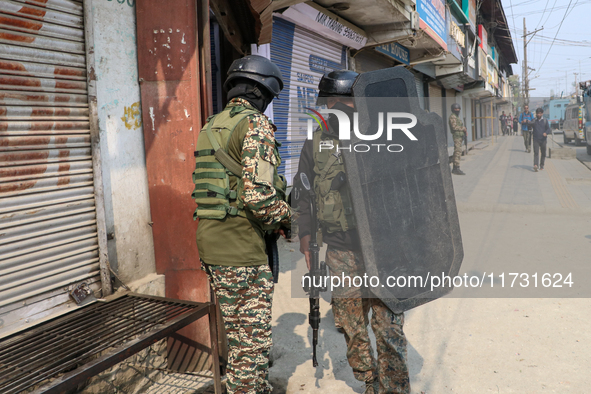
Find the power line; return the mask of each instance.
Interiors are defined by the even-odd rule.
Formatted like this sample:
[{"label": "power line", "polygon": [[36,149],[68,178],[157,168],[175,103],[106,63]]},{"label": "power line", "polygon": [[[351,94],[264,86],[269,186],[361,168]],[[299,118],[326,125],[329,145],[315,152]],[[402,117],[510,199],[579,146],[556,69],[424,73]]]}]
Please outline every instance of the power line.
[{"label": "power line", "polygon": [[[517,13],[513,15],[512,13],[512,16],[520,17],[523,16],[528,16],[541,13],[545,13],[546,9],[543,10],[529,11]],[[570,2],[568,6],[562,5],[558,6],[548,9],[551,11],[565,9],[569,10],[570,6]],[[578,5],[582,5],[591,3],[591,1],[584,1],[579,4]],[[573,7],[573,10],[577,5],[577,4],[576,3]]]},{"label": "power line", "polygon": [[[543,25],[545,25],[547,21],[548,21],[552,13],[552,11],[550,11]],[[553,8],[555,7],[557,0],[555,0],[552,7]]]},{"label": "power line", "polygon": [[[515,19],[513,15],[512,17],[513,21],[513,25],[516,26]],[[512,0],[510,0],[510,5],[512,8]],[[516,47],[518,46],[514,44],[516,43],[513,43],[514,47]],[[513,41],[513,38],[512,39]]]},{"label": "power line", "polygon": [[[575,6],[573,6],[573,8],[569,11],[568,12],[566,15],[566,16],[570,15],[570,12],[571,14],[573,10],[577,3],[575,3]],[[559,25],[556,25],[550,28],[551,29],[552,29],[558,26]],[[581,3],[581,5],[584,4],[586,3]]]},{"label": "power line", "polygon": [[544,8],[544,11],[541,18],[540,19],[540,20],[534,29],[534,30],[538,30],[537,29],[539,26],[546,12],[549,1],[550,0],[547,0],[546,4]]},{"label": "power line", "polygon": [[515,7],[516,7],[533,3],[537,2],[537,0],[526,0],[526,1],[512,5],[512,4],[508,7],[506,8],[509,9]]},{"label": "power line", "polygon": [[[553,38],[544,36],[537,36],[530,41],[532,42],[542,44],[551,44],[554,40],[554,44],[559,46],[576,47],[591,47],[591,41],[575,41],[571,40],[559,39],[553,40]],[[496,35],[503,38],[512,39],[514,36],[498,34]]]},{"label": "power line", "polygon": [[[535,35],[536,39],[532,39],[533,42],[544,43],[550,43],[555,40],[555,44],[560,44],[566,46],[572,46],[587,47],[591,46],[591,41],[582,40],[577,40],[559,39],[559,38],[540,35]],[[522,29],[513,28],[499,27],[498,30],[506,30],[515,34],[516,35],[522,35],[523,33]],[[511,38],[513,35],[504,35],[500,33],[497,33],[498,36],[505,38]]]},{"label": "power line", "polygon": [[[538,72],[537,74],[538,76],[553,46],[557,36],[568,13],[568,8],[567,6],[567,10],[561,21],[557,31],[548,51],[542,62],[542,63],[539,68],[538,66]],[[569,4],[569,8],[572,1],[572,0],[570,0]],[[576,5],[578,1],[574,4]]]}]

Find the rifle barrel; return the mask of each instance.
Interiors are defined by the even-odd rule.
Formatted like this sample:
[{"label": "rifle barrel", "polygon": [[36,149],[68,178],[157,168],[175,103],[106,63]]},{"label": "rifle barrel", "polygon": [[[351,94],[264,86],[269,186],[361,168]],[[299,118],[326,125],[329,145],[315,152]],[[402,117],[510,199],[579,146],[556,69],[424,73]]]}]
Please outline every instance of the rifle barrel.
[{"label": "rifle barrel", "polygon": [[317,329],[313,329],[313,367],[317,367],[318,366],[317,355],[318,334],[318,329],[316,328]]}]

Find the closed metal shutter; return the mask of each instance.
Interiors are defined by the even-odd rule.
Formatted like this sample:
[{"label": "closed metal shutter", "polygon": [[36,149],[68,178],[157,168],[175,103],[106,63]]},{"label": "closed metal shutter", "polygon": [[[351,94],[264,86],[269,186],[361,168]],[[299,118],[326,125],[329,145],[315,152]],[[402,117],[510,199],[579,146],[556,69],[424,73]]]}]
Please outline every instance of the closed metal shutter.
[{"label": "closed metal shutter", "polygon": [[[451,105],[456,102],[456,90],[454,89],[446,89],[446,99],[444,102],[445,110],[447,110],[443,112],[446,112],[449,116],[451,109]],[[462,110],[464,110],[463,106],[462,105]],[[459,103],[461,104],[461,99]]]},{"label": "closed metal shutter", "polygon": [[325,72],[340,69],[346,69],[346,54],[345,47],[338,43],[329,40],[315,33],[280,18],[275,18],[273,28],[273,39],[271,43],[271,60],[279,66],[285,80],[284,89],[278,98],[273,103],[273,117],[277,130],[276,138],[282,145],[280,149],[282,164],[278,171],[285,176],[290,185],[297,171],[300,155],[304,143],[307,137],[308,111],[305,107],[315,107],[318,83]]},{"label": "closed metal shutter", "polygon": [[425,109],[424,97],[423,82],[422,74],[414,74],[416,83],[417,95],[419,99],[420,108]]},{"label": "closed metal shutter", "polygon": [[435,112],[436,113],[443,118],[442,103],[442,93],[441,88],[437,85],[429,84],[429,102],[430,106],[429,107],[431,112]]},{"label": "closed metal shutter", "polygon": [[[0,323],[4,313],[27,304],[67,293],[67,286],[83,280],[90,284],[99,281],[99,261],[88,106],[83,7],[81,1],[61,0],[0,0]],[[45,307],[50,308],[50,303],[40,304],[35,313]]]},{"label": "closed metal shutter", "polygon": [[[442,113],[443,112],[445,116],[444,120],[444,124],[446,123],[448,119],[451,114],[451,106],[452,104],[457,102],[461,105],[461,99],[458,101],[456,101],[456,90],[454,89],[446,89],[445,91],[446,95],[445,99],[442,101],[443,109]],[[464,109],[463,105],[462,107],[462,117],[465,118],[467,113]]]},{"label": "closed metal shutter", "polygon": [[379,70],[381,69],[393,67],[396,65],[396,62],[387,58],[384,56],[378,53],[373,49],[369,49],[360,52],[359,54],[355,56],[355,67],[357,72],[361,73]]}]

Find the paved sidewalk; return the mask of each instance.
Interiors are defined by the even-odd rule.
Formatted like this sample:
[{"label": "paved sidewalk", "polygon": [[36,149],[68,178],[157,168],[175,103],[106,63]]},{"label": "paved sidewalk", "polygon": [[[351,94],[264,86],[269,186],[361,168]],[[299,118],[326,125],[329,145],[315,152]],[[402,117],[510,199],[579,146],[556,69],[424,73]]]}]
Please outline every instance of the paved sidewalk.
[{"label": "paved sidewalk", "polygon": [[[583,393],[588,391],[591,380],[586,371],[591,368],[590,346],[591,334],[585,327],[591,323],[591,304],[588,298],[567,299],[547,298],[505,298],[501,293],[495,298],[444,298],[427,304],[406,313],[405,331],[409,342],[408,355],[413,393]],[[575,160],[547,160],[545,171],[533,172],[533,153],[526,154],[521,136],[496,137],[494,143],[486,140],[462,159],[462,168],[468,175],[453,177],[461,225],[465,255],[462,272],[471,272],[484,266],[496,270],[523,272],[528,267],[543,266],[557,271],[566,262],[578,262],[587,266],[591,249],[591,172]],[[321,302],[322,319],[320,333],[319,368],[311,366],[310,330],[307,322],[308,300],[291,298],[290,266],[284,269],[275,293],[274,310],[274,365],[271,371],[279,393],[361,393],[363,385],[355,380],[346,360],[345,339],[335,329],[327,294]],[[284,244],[284,253],[299,259],[298,244]],[[454,290],[455,297],[462,294]]]},{"label": "paved sidewalk", "polygon": [[[507,294],[497,293],[494,298],[459,298],[462,289],[456,289],[450,296],[429,303],[405,313],[405,331],[408,341],[408,355],[411,383],[414,394],[473,393],[587,393],[591,384],[591,304],[588,293],[575,298],[506,298]],[[533,173],[533,153],[525,153],[521,136],[495,137],[494,144],[485,140],[463,158],[461,166],[467,175],[453,177],[464,249],[462,272],[490,271],[521,272],[537,267],[556,272],[567,266],[580,266],[579,278],[588,273],[591,251],[591,172],[577,160],[547,159],[546,170]],[[346,359],[344,336],[336,331],[328,293],[324,293],[320,305],[322,316],[318,353],[319,367],[313,368],[311,358],[311,330],[308,323],[309,300],[292,297],[292,280],[295,264],[302,264],[298,243],[281,242],[281,273],[275,291],[273,309],[273,340],[271,378],[276,393],[363,393],[363,384],[355,380]],[[175,393],[205,392],[196,388],[205,384],[200,378],[169,375],[152,387],[150,392]],[[541,297],[555,296],[550,292]]]},{"label": "paved sidewalk", "polygon": [[522,136],[508,136],[506,137],[495,137],[495,144],[489,143],[483,150],[471,150],[468,156],[462,157],[461,167],[467,173],[463,178],[453,177],[456,199],[460,210],[524,210],[532,212],[574,213],[591,212],[591,171],[577,160],[547,159],[545,169],[535,173],[533,169],[533,153],[525,152]]}]

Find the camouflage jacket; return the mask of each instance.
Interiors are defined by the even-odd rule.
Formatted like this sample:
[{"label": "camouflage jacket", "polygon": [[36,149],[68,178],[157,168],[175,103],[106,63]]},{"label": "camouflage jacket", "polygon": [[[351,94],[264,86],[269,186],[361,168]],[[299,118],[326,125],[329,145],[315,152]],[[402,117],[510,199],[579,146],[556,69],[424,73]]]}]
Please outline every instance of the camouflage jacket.
[{"label": "camouflage jacket", "polygon": [[234,161],[242,163],[242,177],[230,176],[230,189],[238,191],[238,204],[245,210],[246,216],[229,216],[222,220],[199,219],[196,238],[200,258],[207,264],[229,266],[253,266],[267,263],[264,234],[270,227],[281,222],[287,224],[291,219],[291,209],[285,201],[285,186],[276,173],[280,158],[274,135],[276,128],[266,116],[255,109],[246,100],[235,98],[230,101],[227,107],[244,107],[257,112],[248,115],[238,123],[227,144],[227,151]]},{"label": "camouflage jacket", "polygon": [[463,134],[464,132],[464,126],[462,121],[456,114],[452,113],[449,118],[450,133],[455,134]]},{"label": "camouflage jacket", "polygon": [[[274,186],[276,170],[281,162],[274,133],[277,129],[263,113],[248,115],[248,129],[242,143],[241,161],[243,169],[242,177],[243,187],[238,197],[244,206],[251,211],[255,218],[267,225],[283,222],[289,222],[291,215],[291,209],[285,200],[285,196],[280,196]],[[248,108],[253,108],[246,100],[235,98],[227,105],[242,105]]]}]

